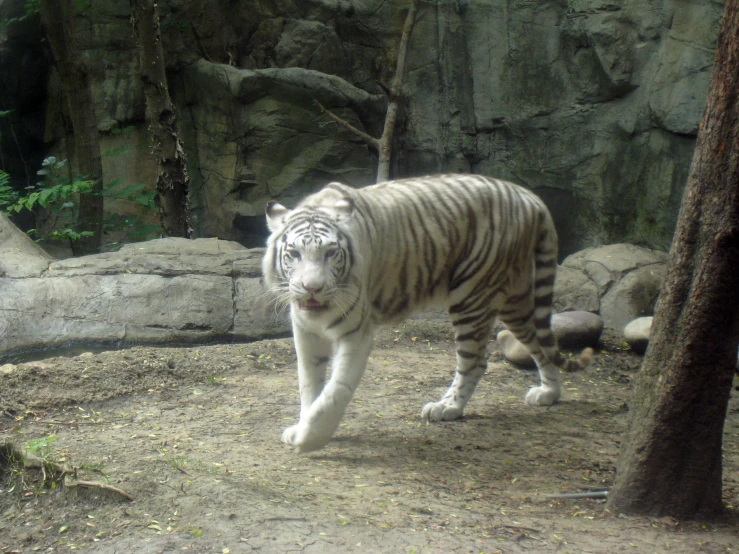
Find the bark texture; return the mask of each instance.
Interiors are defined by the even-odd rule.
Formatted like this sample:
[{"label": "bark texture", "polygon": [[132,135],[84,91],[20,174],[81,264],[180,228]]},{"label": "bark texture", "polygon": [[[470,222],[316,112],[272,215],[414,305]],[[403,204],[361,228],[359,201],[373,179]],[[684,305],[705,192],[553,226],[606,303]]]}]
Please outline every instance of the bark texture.
[{"label": "bark texture", "polygon": [[628,432],[622,444],[616,481],[609,495],[608,509],[614,512],[682,518],[709,517],[722,513],[722,433],[734,372],[739,334],[739,92],[739,0],[729,0],[726,4],[708,98],[667,268],[667,276],[656,309],[651,341],[638,377],[630,408]]},{"label": "bark texture", "polygon": [[188,218],[188,185],[189,181],[184,150],[180,137],[175,111],[168,89],[163,50],[161,41],[158,12],[153,0],[131,0],[133,11],[141,69],[141,74],[146,102],[146,116],[152,138],[153,148],[159,167],[156,189],[162,229],[166,236],[189,237],[191,231]]},{"label": "bark texture", "polygon": [[101,242],[103,214],[102,179],[103,174],[100,150],[100,143],[92,96],[90,89],[88,68],[75,40],[77,24],[74,10],[75,0],[41,0],[40,11],[54,59],[59,72],[61,85],[66,101],[73,131],[77,157],[79,174],[95,182],[92,192],[80,195],[78,218],[79,230],[95,233],[91,238],[84,237],[72,242],[74,255],[82,255],[95,253],[99,250]]}]

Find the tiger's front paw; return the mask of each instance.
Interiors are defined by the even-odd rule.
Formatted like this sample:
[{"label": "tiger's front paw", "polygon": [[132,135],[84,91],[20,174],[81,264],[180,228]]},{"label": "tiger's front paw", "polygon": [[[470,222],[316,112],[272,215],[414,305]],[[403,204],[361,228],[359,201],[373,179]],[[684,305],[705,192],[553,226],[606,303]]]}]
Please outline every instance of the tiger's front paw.
[{"label": "tiger's front paw", "polygon": [[561,395],[561,390],[559,386],[555,387],[547,386],[540,386],[538,387],[534,387],[529,390],[526,396],[526,402],[532,406],[550,406],[557,402]]},{"label": "tiger's front paw", "polygon": [[331,435],[327,435],[310,431],[308,426],[302,423],[286,428],[283,432],[282,437],[282,442],[294,448],[296,452],[304,453],[314,451],[323,447],[329,442]]},{"label": "tiger's front paw", "polygon": [[449,404],[442,400],[438,402],[429,402],[422,408],[421,417],[426,421],[451,421],[461,418],[463,414],[463,408]]}]

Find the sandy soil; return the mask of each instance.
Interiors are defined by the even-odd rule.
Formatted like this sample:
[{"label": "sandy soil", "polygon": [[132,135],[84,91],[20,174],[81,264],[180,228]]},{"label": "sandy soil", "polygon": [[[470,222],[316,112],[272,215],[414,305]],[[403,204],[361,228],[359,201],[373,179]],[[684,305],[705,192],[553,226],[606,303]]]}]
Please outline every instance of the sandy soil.
[{"label": "sandy soil", "polygon": [[[607,335],[594,364],[585,372],[567,376],[563,401],[551,408],[533,409],[522,400],[537,374],[506,363],[492,342],[489,371],[461,421],[427,425],[418,417],[423,403],[440,396],[451,380],[454,362],[450,330],[445,322],[413,320],[403,326],[381,332],[363,382],[335,439],[321,452],[300,456],[280,443],[281,430],[295,421],[299,412],[294,351],[290,340],[188,348],[140,348],[21,364],[0,382],[0,439],[35,446],[38,453],[79,468],[78,477],[118,487],[136,499],[132,503],[111,490],[43,485],[40,471],[20,471],[7,462],[0,483],[0,552],[167,552],[444,553],[593,552],[682,553],[739,551],[739,521],[735,507],[720,523],[679,523],[670,519],[628,518],[605,512],[602,500],[547,499],[548,494],[608,488],[612,484],[620,437],[624,431],[631,380],[641,360]],[[730,507],[739,506],[739,402],[734,394],[728,415],[725,438],[725,502]]]}]

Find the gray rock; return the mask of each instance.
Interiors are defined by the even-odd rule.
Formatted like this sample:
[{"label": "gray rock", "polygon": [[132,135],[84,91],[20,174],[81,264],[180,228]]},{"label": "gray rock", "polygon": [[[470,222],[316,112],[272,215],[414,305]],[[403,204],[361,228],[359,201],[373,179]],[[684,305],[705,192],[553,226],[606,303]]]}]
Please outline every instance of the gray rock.
[{"label": "gray rock", "polygon": [[535,363],[528,350],[523,344],[516,339],[512,332],[506,329],[498,332],[496,339],[501,348],[506,359],[515,364],[525,367],[534,367]]},{"label": "gray rock", "polygon": [[[559,345],[564,348],[583,348],[587,346],[594,346],[598,344],[603,327],[603,321],[598,315],[587,312],[574,312],[560,313],[552,315],[552,329]],[[533,367],[535,363],[525,346],[516,339],[512,332],[506,329],[499,332],[497,338],[506,359],[518,365],[526,367]]]},{"label": "gray rock", "polygon": [[314,99],[359,129],[365,130],[363,120],[384,109],[386,97],[367,93],[336,76],[297,67],[243,70],[226,65],[200,60],[184,69],[185,94],[187,105],[185,132],[192,129],[184,138],[189,160],[197,160],[198,171],[192,175],[193,181],[204,185],[192,187],[191,208],[192,224],[200,235],[230,238],[250,246],[264,245],[266,230],[264,207],[268,199],[277,198],[288,205],[293,204],[306,193],[334,180],[360,185],[374,182],[375,160],[366,147],[350,132],[334,123],[312,103]]},{"label": "gray rock", "polygon": [[23,232],[14,225],[4,213],[0,211],[0,277],[17,278],[36,276],[40,276],[48,267],[53,258],[49,255]]},{"label": "gray rock", "polygon": [[348,75],[348,62],[340,39],[332,27],[316,21],[294,20],[289,20],[285,24],[279,40],[274,49],[275,60],[278,67],[296,67],[309,69],[335,75],[344,76]]},{"label": "gray rock", "polygon": [[570,311],[572,312],[557,313],[552,316],[552,329],[559,345],[564,348],[583,348],[596,346],[599,342],[604,325],[604,321],[599,315],[586,311]]},{"label": "gray rock", "polygon": [[262,249],[248,250],[236,243],[214,239],[193,240],[169,238],[129,245],[118,252],[54,261],[39,276],[20,278],[0,278],[0,337],[0,355],[18,351],[56,346],[72,342],[144,343],[148,344],[202,342],[216,340],[251,340],[284,335],[290,332],[289,313],[275,310],[270,297],[260,282]]},{"label": "gray rock", "polygon": [[660,263],[636,269],[626,275],[601,298],[601,308],[600,313],[608,326],[618,331],[622,331],[629,322],[639,317],[650,315],[654,313],[654,307],[664,278],[665,266]]},{"label": "gray rock", "polygon": [[[578,284],[583,282],[582,290],[586,290],[586,285],[595,288],[599,301],[598,310],[606,325],[620,332],[624,326],[635,318],[653,314],[654,307],[663,279],[667,257],[666,253],[627,244],[616,244],[605,246],[589,248],[571,255],[563,261],[561,270],[573,284],[567,307],[592,311],[592,302],[577,296]],[[562,307],[555,304],[558,310]]]},{"label": "gray rock", "polygon": [[598,288],[592,279],[582,271],[561,265],[557,271],[553,297],[553,307],[556,312],[564,312],[574,310],[593,312],[598,312],[600,308],[600,301]]},{"label": "gray rock", "polygon": [[644,354],[648,345],[650,336],[653,316],[647,316],[638,318],[632,321],[625,326],[623,331],[625,340],[631,347],[634,351],[640,354]]},{"label": "gray rock", "polygon": [[[598,284],[599,288],[608,287],[613,278],[617,278],[633,269],[654,264],[661,264],[667,261],[668,253],[629,244],[613,244],[588,248],[569,256],[562,262],[561,266],[583,270]],[[606,273],[598,273],[599,269],[603,269]]]},{"label": "gray rock", "polygon": [[698,127],[703,111],[702,103],[697,99],[705,99],[708,91],[708,82],[703,77],[704,69],[713,65],[714,51],[711,47],[707,49],[694,40],[697,35],[709,36],[717,23],[717,14],[712,10],[687,9],[675,11],[671,25],[660,45],[658,56],[660,60],[650,86],[650,93],[649,107],[656,120],[666,129],[675,133],[686,134],[697,134]]},{"label": "gray rock", "polygon": [[9,375],[15,371],[17,367],[13,364],[8,363],[10,364],[5,364],[1,366],[0,367],[0,375]]},{"label": "gray rock", "polygon": [[[625,341],[631,346],[632,350],[640,354],[645,354],[650,338],[653,321],[653,316],[644,316],[636,319],[627,324],[624,328],[623,332]],[[738,353],[736,368],[739,371],[739,355]]]}]

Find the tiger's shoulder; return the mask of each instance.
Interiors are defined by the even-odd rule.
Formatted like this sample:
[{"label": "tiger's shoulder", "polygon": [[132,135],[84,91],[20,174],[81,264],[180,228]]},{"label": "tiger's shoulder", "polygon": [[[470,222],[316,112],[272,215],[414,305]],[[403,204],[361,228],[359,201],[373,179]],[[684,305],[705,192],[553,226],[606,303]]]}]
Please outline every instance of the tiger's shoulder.
[{"label": "tiger's shoulder", "polygon": [[356,189],[339,182],[333,182],[326,185],[320,190],[306,197],[297,205],[296,209],[304,208],[305,209],[312,209],[329,207],[335,205],[336,202],[344,198],[348,198],[353,199],[361,189]]}]

